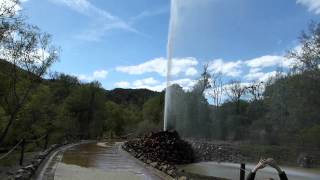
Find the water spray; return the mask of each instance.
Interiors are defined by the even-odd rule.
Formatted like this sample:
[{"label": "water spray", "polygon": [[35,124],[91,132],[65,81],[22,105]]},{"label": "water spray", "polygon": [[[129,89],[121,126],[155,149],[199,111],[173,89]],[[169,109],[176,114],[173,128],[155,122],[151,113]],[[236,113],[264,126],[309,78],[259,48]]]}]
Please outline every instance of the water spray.
[{"label": "water spray", "polygon": [[171,82],[171,76],[172,64],[173,46],[173,42],[176,28],[177,24],[177,1],[179,0],[171,0],[170,20],[169,25],[168,39],[167,46],[167,80],[165,98],[164,117],[164,129],[162,130],[166,131],[167,130],[168,122],[168,114],[171,107],[170,108],[171,94],[170,88]]}]

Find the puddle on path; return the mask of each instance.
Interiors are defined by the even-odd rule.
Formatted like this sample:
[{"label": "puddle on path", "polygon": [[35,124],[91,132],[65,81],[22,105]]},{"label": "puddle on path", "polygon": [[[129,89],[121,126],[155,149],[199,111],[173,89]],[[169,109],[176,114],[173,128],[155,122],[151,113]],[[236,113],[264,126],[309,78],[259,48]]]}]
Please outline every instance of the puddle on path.
[{"label": "puddle on path", "polygon": [[124,180],[128,179],[133,180],[137,179],[148,180],[156,180],[161,179],[149,171],[139,164],[134,160],[126,154],[120,151],[120,147],[121,143],[117,142],[109,142],[107,143],[92,143],[79,145],[71,148],[66,151],[63,156],[62,162],[58,164],[55,175],[55,179],[59,180],[72,179],[78,179],[82,180],[87,179],[91,180],[94,179],[119,179]]}]

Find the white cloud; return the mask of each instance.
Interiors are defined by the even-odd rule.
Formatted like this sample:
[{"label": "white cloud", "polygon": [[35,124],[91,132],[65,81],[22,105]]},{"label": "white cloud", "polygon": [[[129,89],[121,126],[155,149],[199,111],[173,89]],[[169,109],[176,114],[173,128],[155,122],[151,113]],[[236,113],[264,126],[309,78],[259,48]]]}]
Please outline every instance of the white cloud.
[{"label": "white cloud", "polygon": [[261,71],[263,69],[261,68],[251,68],[250,71],[250,73],[256,73]]},{"label": "white cloud", "polygon": [[260,71],[254,72],[250,71],[249,74],[245,75],[244,77],[246,80],[253,81],[261,79],[265,74],[265,73]]},{"label": "white cloud", "polygon": [[187,69],[185,73],[186,76],[193,76],[197,74],[199,72],[193,67],[191,67]]},{"label": "white cloud", "polygon": [[[161,82],[151,79],[147,81],[146,80],[146,79],[142,79],[144,80],[139,80],[135,81],[131,84],[131,88],[135,89],[139,89],[143,88],[152,90],[160,92],[166,88],[166,82]],[[181,86],[184,90],[191,90],[191,89],[195,84],[198,81],[187,78],[182,78],[184,79],[178,79],[171,81],[170,85],[171,84],[177,84]],[[146,78],[148,79],[150,78]],[[140,83],[137,83],[138,82]]]},{"label": "white cloud", "polygon": [[105,79],[107,77],[108,73],[108,71],[104,70],[97,70],[95,71],[90,75],[83,74],[75,75],[76,76],[80,79],[78,80],[87,81],[91,81],[101,79]]},{"label": "white cloud", "polygon": [[153,77],[149,77],[151,78],[147,78],[139,80],[134,81],[133,84],[134,87],[138,87],[148,85],[154,85],[159,83],[159,81],[154,79]]},{"label": "white cloud", "polygon": [[104,70],[98,70],[93,72],[93,77],[96,78],[103,78],[101,79],[106,78],[107,74],[108,76],[108,71]]},{"label": "white cloud", "polygon": [[174,80],[169,84],[177,84],[181,86],[184,90],[191,90],[191,88],[195,85],[197,81],[195,80],[193,80],[188,78],[185,78],[181,79]]},{"label": "white cloud", "polygon": [[[265,72],[259,71],[262,69],[253,68],[252,70],[251,68],[248,74],[244,76],[245,79],[249,81],[256,81],[265,82],[272,77],[275,77],[276,76],[278,72],[276,71]],[[285,73],[281,73],[284,75],[285,75]]]},{"label": "white cloud", "polygon": [[[239,77],[242,73],[245,67],[249,67],[250,69],[249,73],[248,74],[244,76],[244,80],[253,81],[259,80],[260,81],[265,81],[271,77],[276,75],[276,71],[266,72],[265,72],[264,68],[273,67],[279,67],[290,68],[294,64],[294,60],[293,59],[289,59],[283,56],[266,55],[248,60],[242,61],[240,60],[236,61],[232,61],[226,62],[221,59],[216,59],[209,63],[209,65],[208,69],[210,72],[221,73],[224,75],[232,77]],[[298,46],[296,49],[299,50]]]},{"label": "white cloud", "polygon": [[215,59],[209,63],[208,70],[215,73],[221,73],[224,75],[230,76],[232,77],[236,77],[242,74],[242,69],[241,71],[242,61],[236,61],[226,62],[221,59]]},{"label": "white cloud", "polygon": [[142,74],[151,72],[155,72],[160,74],[163,76],[167,75],[166,74],[166,60],[163,58],[157,58],[150,60],[141,64],[130,66],[122,66],[116,67],[116,70],[120,72],[131,74]]},{"label": "white cloud", "polygon": [[[265,81],[271,77],[276,75],[278,73],[274,70],[270,71],[269,69],[266,73],[266,68],[271,68],[280,67],[288,68],[293,65],[293,60],[282,56],[265,55],[260,57],[255,58],[248,60],[229,61],[225,61],[222,59],[216,59],[210,62],[208,67],[209,73],[220,73],[225,76],[233,77],[233,78],[237,77],[245,81]],[[172,68],[172,75],[176,76],[181,74],[184,78],[171,81],[170,84],[178,84],[183,87],[184,90],[189,90],[195,85],[196,81],[191,79],[187,78],[187,76],[194,76],[198,74],[197,66],[198,62],[196,58],[192,57],[185,58],[174,58]],[[162,58],[155,58],[140,64],[131,66],[120,66],[116,67],[116,71],[131,74],[139,75],[147,73],[156,73],[162,76],[166,76],[167,62],[166,58],[160,57]],[[126,83],[125,86],[130,86],[130,88],[145,88],[159,91],[163,90],[166,86],[165,82],[160,82],[156,80],[151,77],[148,78],[134,81],[130,83]],[[243,76],[243,72],[248,68],[250,68],[249,73]]]},{"label": "white cloud", "polygon": [[160,83],[162,84],[152,85],[154,86],[149,85],[133,86],[131,87],[134,89],[147,89],[160,92],[166,88],[165,83]]},{"label": "white cloud", "polygon": [[[166,76],[167,65],[167,61],[165,58],[161,57],[162,58],[156,58],[137,65],[129,66],[122,66],[116,67],[117,71],[126,73],[131,74],[141,74],[150,73],[154,72],[159,74],[162,76]],[[188,58],[174,58],[173,60],[171,72],[172,75],[177,75],[183,73],[190,75],[193,74],[195,69],[188,69],[195,67],[198,63],[197,59],[190,57],[186,57]]]},{"label": "white cloud", "polygon": [[162,83],[157,80],[156,81],[153,77],[149,77],[149,78],[142,79],[133,81],[133,83],[131,83],[131,88],[136,89],[149,89],[155,91],[159,91],[159,92],[163,90],[166,86],[165,87],[166,83],[162,82]]},{"label": "white cloud", "polygon": [[299,4],[306,6],[310,12],[312,12],[316,14],[320,14],[320,1],[318,0],[296,0],[296,3]]},{"label": "white cloud", "polygon": [[259,79],[259,81],[265,82],[266,81],[272,77],[274,77],[278,74],[277,73],[276,71],[270,71],[272,72],[267,72],[262,75]]},{"label": "white cloud", "polygon": [[166,88],[166,83],[162,83],[157,80],[153,79],[155,78],[149,77],[151,78],[139,79],[141,80],[136,80],[130,83],[131,82],[124,81],[116,82],[114,85],[115,87],[122,88],[141,89],[147,89],[160,92],[161,91]]},{"label": "white cloud", "polygon": [[284,66],[289,64],[285,63],[286,59],[285,57],[281,56],[266,55],[264,56],[263,56],[252,59],[245,61],[246,65],[253,68],[262,68],[276,66]]},{"label": "white cloud", "polygon": [[[117,82],[113,85],[116,87],[123,88],[142,89],[149,89],[151,90],[160,92],[166,88],[166,82],[161,82],[151,77],[150,78],[140,79],[141,80],[136,80],[130,83],[131,82],[123,81]],[[170,85],[171,84],[177,84],[181,86],[184,90],[191,90],[191,89],[195,84],[198,81],[187,78],[182,78],[184,79],[178,79],[171,81]]]},{"label": "white cloud", "polygon": [[140,34],[142,34],[139,32],[128,23],[120,18],[111,14],[111,13],[105,10],[99,8],[92,4],[90,1],[86,0],[50,0],[50,1],[55,3],[64,5],[75,11],[91,18],[93,23],[90,28],[81,34],[76,36],[79,38],[86,40],[93,41],[97,41],[101,39],[106,33],[107,32],[114,29],[119,29]]},{"label": "white cloud", "polygon": [[174,58],[172,62],[172,66],[171,73],[173,75],[178,75],[180,73],[186,73],[187,70],[191,67],[193,67],[197,65],[198,64],[198,60],[197,62],[196,58],[190,57],[186,57],[188,58],[182,58],[178,59]]},{"label": "white cloud", "polygon": [[[208,69],[210,72],[221,73],[224,75],[232,77],[237,77],[241,75],[243,71],[244,65],[245,65],[251,68],[250,73],[247,77],[248,80],[263,76],[262,71],[263,68],[274,67],[279,67],[290,68],[294,64],[294,60],[293,59],[289,59],[283,56],[269,55],[265,55],[259,57],[247,60],[241,61],[242,60],[235,61],[231,61],[225,62],[224,60],[220,59],[213,60],[213,61],[209,63],[209,65]],[[299,51],[299,47],[294,48]]]},{"label": "white cloud", "polygon": [[116,87],[121,88],[129,88],[130,87],[130,83],[126,81],[119,81],[121,82],[117,82],[113,85]]}]

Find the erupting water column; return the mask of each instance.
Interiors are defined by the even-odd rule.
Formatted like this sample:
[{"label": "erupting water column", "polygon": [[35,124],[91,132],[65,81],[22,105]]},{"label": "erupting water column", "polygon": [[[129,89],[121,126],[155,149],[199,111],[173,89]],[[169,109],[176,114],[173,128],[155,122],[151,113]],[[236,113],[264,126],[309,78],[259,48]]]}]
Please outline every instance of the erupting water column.
[{"label": "erupting water column", "polygon": [[171,107],[170,108],[171,102],[170,104],[171,98],[171,90],[170,92],[171,78],[172,61],[173,49],[173,43],[175,31],[177,24],[177,6],[178,0],[171,0],[170,20],[169,27],[168,37],[167,48],[167,60],[168,58],[167,65],[167,81],[165,98],[164,117],[164,131],[168,130],[167,129],[168,123],[168,114]]}]

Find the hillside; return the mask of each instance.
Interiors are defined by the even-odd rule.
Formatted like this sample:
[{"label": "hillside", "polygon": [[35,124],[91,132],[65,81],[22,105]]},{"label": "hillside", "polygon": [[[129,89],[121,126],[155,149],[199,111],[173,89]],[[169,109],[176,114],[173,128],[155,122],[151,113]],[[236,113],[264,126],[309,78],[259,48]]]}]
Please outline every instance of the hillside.
[{"label": "hillside", "polygon": [[127,89],[117,88],[115,89],[106,91],[106,98],[118,104],[123,104],[125,105],[134,104],[140,107],[149,99],[153,97],[157,96],[161,94],[160,92],[157,92],[146,89]]},{"label": "hillside", "polygon": [[[105,90],[106,95],[106,99],[107,99],[116,103],[119,104],[127,105],[132,104],[136,105],[141,108],[143,104],[149,99],[153,97],[157,96],[161,94],[160,92],[157,92],[146,89],[129,89],[115,88],[117,89],[109,90]],[[6,60],[0,59],[0,73],[4,76],[5,76],[10,73],[9,72],[12,66],[12,64]],[[43,79],[46,84],[49,85],[55,81],[51,81],[48,79]],[[19,72],[21,72],[23,76],[22,77],[26,75],[24,70],[20,68]]]}]

